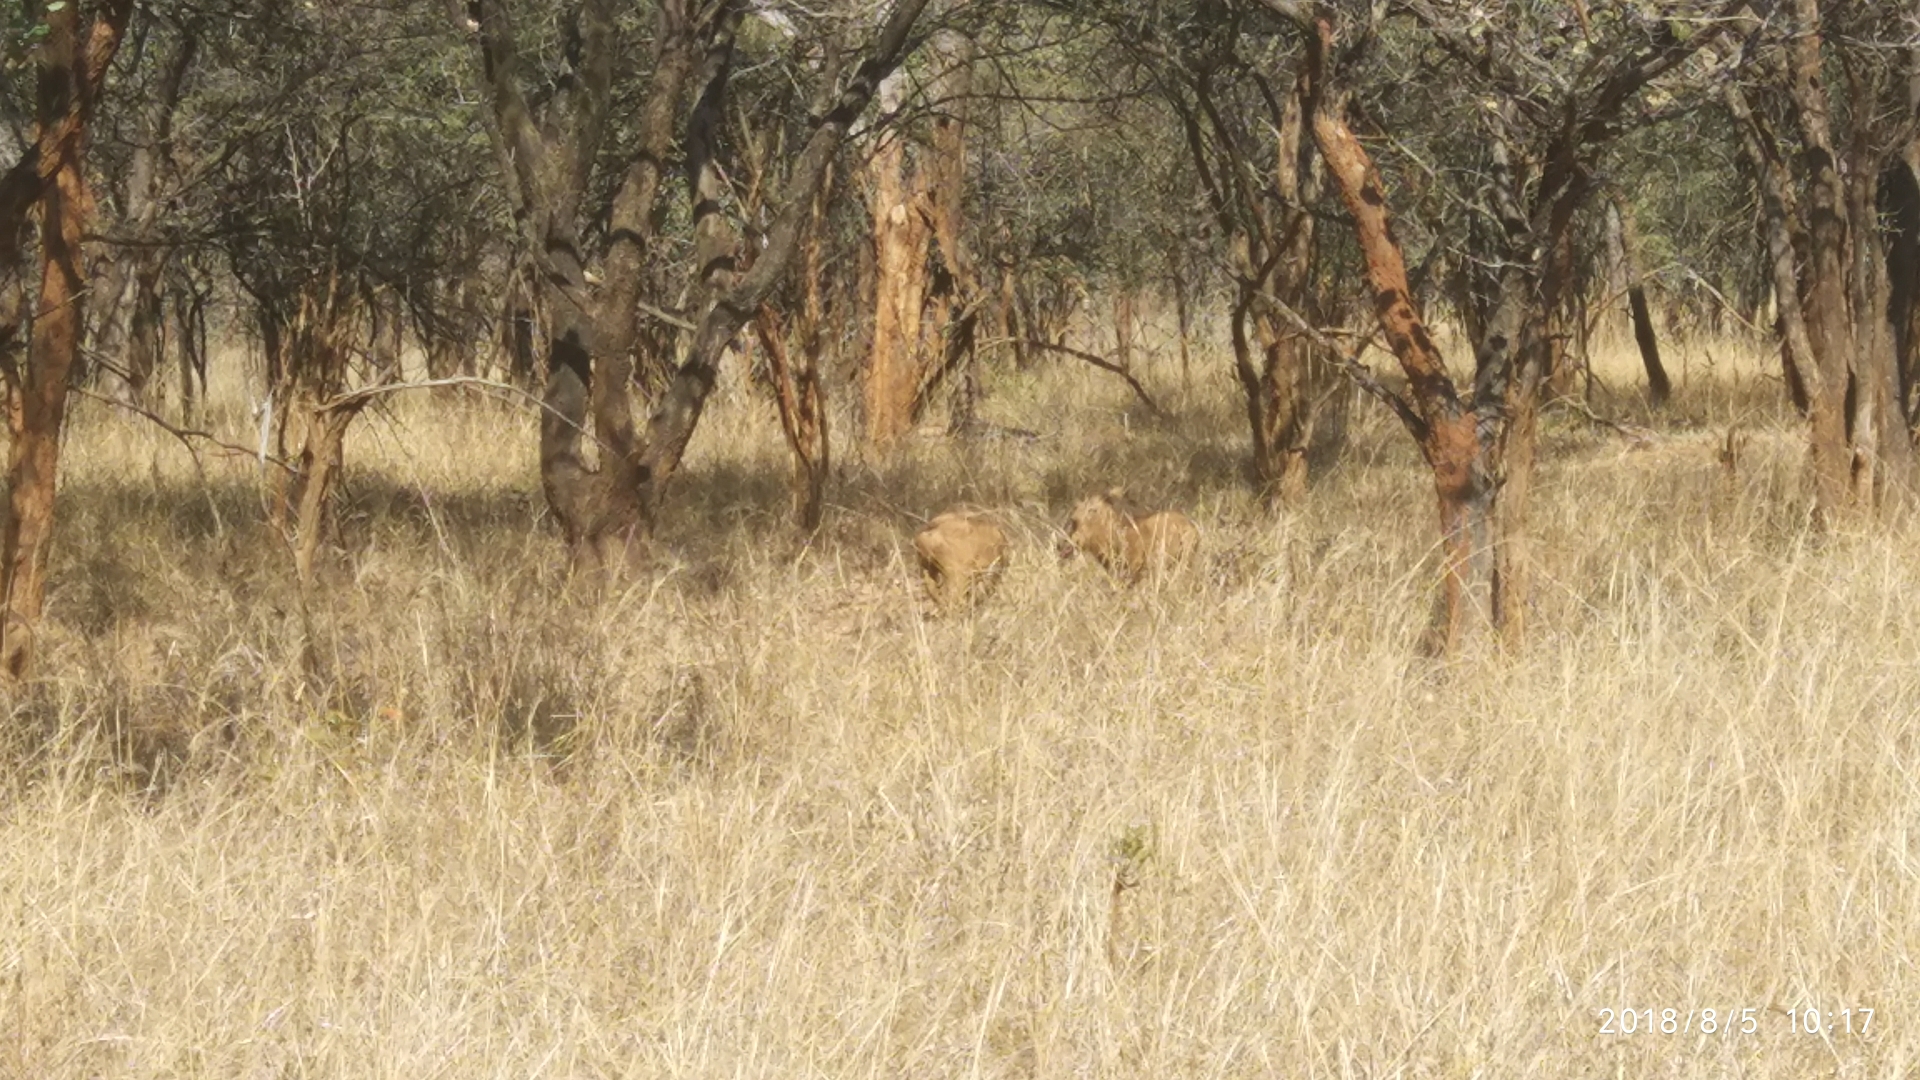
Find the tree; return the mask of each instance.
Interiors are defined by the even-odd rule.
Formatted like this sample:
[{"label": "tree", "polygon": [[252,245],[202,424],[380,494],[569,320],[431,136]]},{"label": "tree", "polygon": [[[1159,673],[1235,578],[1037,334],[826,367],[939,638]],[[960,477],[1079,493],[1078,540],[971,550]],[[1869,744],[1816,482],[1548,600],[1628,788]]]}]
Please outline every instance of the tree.
[{"label": "tree", "polygon": [[[1181,124],[1193,166],[1216,224],[1227,243],[1226,262],[1235,287],[1231,324],[1235,374],[1242,390],[1251,435],[1253,474],[1258,492],[1269,506],[1298,503],[1306,495],[1309,453],[1320,408],[1337,376],[1331,360],[1285,313],[1324,323],[1332,305],[1317,272],[1316,215],[1320,213],[1321,171],[1307,134],[1309,81],[1299,53],[1249,25],[1254,8],[1231,5],[1220,8],[1215,20],[1193,19],[1168,36],[1179,45],[1154,48],[1163,59],[1162,87]],[[1283,73],[1277,81],[1268,74],[1274,65]]]},{"label": "tree", "polygon": [[[739,0],[721,0],[698,6],[675,0],[660,5],[654,40],[654,66],[637,112],[635,144],[612,194],[598,289],[588,280],[587,199],[592,168],[609,125],[616,30],[612,0],[587,0],[567,10],[552,92],[537,100],[523,89],[524,62],[506,0],[478,0],[470,9],[503,162],[519,219],[540,278],[549,320],[549,359],[541,432],[542,485],[579,565],[614,568],[636,557],[657,515],[661,493],[681,460],[715,380],[721,355],[786,272],[818,189],[848,129],[910,47],[909,32],[927,0],[900,0],[865,60],[839,90],[795,157],[773,222],[751,267],[736,275],[717,191],[716,141],[736,31],[746,6]],[[697,258],[692,281],[702,306],[689,346],[641,437],[633,423],[629,393],[639,296],[668,154],[696,74],[700,91],[688,127],[690,195],[694,203]],[[583,451],[590,419],[600,462],[590,466]]]},{"label": "tree", "polygon": [[1609,244],[1624,279],[1623,287],[1628,303],[1632,330],[1648,379],[1649,401],[1655,407],[1664,406],[1671,394],[1671,384],[1661,359],[1658,340],[1648,303],[1640,259],[1639,235],[1632,209],[1617,191],[1611,193],[1606,206],[1606,216]]},{"label": "tree", "polygon": [[[128,151],[117,190],[118,218],[111,238],[117,247],[108,263],[98,295],[105,297],[96,334],[96,352],[102,357],[96,379],[108,394],[134,402],[142,399],[161,360],[165,315],[161,284],[174,248],[163,235],[161,216],[169,193],[176,189],[173,131],[188,76],[198,54],[204,19],[194,12],[174,21],[156,12],[144,12],[140,18],[133,47],[135,73],[149,76],[135,90],[141,100],[125,111],[134,121],[127,135]],[[151,49],[157,53],[157,62],[141,63],[141,55]]]},{"label": "tree", "polygon": [[[979,281],[964,239],[967,119],[973,72],[973,48],[967,37],[949,28],[935,34],[929,51],[928,108],[934,111],[928,142],[915,144],[906,125],[878,127],[866,170],[876,271],[872,341],[863,379],[865,442],[871,450],[885,452],[914,425],[936,386],[972,353]],[[907,105],[906,72],[897,70],[879,88],[882,111],[897,114]]]},{"label": "tree", "polygon": [[317,555],[331,526],[331,496],[342,472],[347,431],[372,398],[354,391],[401,380],[402,311],[436,304],[426,284],[474,262],[490,231],[481,181],[488,148],[449,104],[454,87],[443,72],[459,46],[436,15],[405,4],[353,8],[274,3],[266,9],[274,18],[235,19],[207,41],[209,73],[187,102],[196,113],[239,117],[232,125],[192,125],[200,136],[180,152],[195,163],[204,241],[222,251],[265,353],[271,451],[266,464],[268,521],[287,535],[302,588],[312,585]]},{"label": "tree", "polygon": [[[1377,386],[1419,445],[1434,477],[1445,553],[1443,604],[1435,627],[1436,645],[1450,653],[1490,628],[1515,641],[1522,633],[1525,598],[1525,522],[1536,446],[1539,393],[1553,357],[1548,321],[1565,298],[1572,271],[1570,235],[1575,216],[1592,192],[1596,155],[1631,118],[1628,109],[1645,86],[1678,67],[1724,31],[1730,10],[1696,24],[1681,10],[1656,21],[1627,6],[1601,9],[1575,29],[1558,12],[1516,11],[1525,19],[1455,23],[1419,0],[1404,5],[1453,63],[1477,113],[1486,117],[1489,165],[1484,212],[1497,227],[1493,250],[1477,253],[1496,267],[1463,297],[1476,356],[1473,382],[1462,388],[1449,375],[1410,286],[1404,253],[1389,221],[1387,191],[1371,156],[1350,127],[1336,86],[1376,32],[1373,25],[1343,26],[1345,50],[1337,52],[1334,19],[1285,0],[1265,2],[1310,28],[1308,60],[1314,136],[1353,221],[1382,331],[1407,377],[1409,400]],[[1552,43],[1577,35],[1589,43],[1554,68]]]},{"label": "tree", "polygon": [[[1764,83],[1729,86],[1724,100],[1741,132],[1760,188],[1784,363],[1805,390],[1816,516],[1826,522],[1852,510],[1912,496],[1917,465],[1906,415],[1889,276],[1879,215],[1884,186],[1897,197],[1900,170],[1917,134],[1916,116],[1907,105],[1912,54],[1879,47],[1908,33],[1898,13],[1876,6],[1838,6],[1832,34],[1816,0],[1794,0],[1783,17],[1762,27]],[[1845,76],[1844,110],[1837,122],[1827,76],[1834,59]]]},{"label": "tree", "polygon": [[[83,19],[78,0],[29,5],[29,13],[46,31],[37,51],[36,133],[28,159],[18,164],[3,186],[8,197],[0,200],[0,232],[10,238],[0,255],[12,255],[26,207],[38,211],[40,240],[40,281],[25,364],[5,366],[10,436],[7,502],[0,516],[0,593],[6,608],[0,620],[0,669],[15,680],[26,676],[33,658],[34,636],[43,610],[55,512],[54,500],[69,382],[79,356],[87,288],[82,244],[94,205],[85,170],[89,129],[109,69],[132,11],[132,0],[108,0],[91,6]],[[31,190],[31,199],[19,199],[18,192]]]}]

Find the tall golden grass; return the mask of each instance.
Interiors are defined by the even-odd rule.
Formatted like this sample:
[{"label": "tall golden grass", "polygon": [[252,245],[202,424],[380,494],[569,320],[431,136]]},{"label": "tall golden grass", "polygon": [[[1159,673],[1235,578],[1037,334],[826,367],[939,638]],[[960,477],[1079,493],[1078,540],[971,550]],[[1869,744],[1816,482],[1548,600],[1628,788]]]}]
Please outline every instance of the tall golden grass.
[{"label": "tall golden grass", "polygon": [[[1296,512],[1256,514],[1239,472],[1245,441],[1223,365],[1150,379],[1180,422],[1158,427],[1092,371],[994,375],[986,415],[1039,441],[916,439],[897,464],[845,466],[822,534],[802,546],[786,529],[783,454],[769,407],[738,387],[721,395],[675,493],[656,571],[603,598],[570,587],[536,484],[533,423],[523,409],[419,397],[360,421],[321,598],[303,619],[285,547],[260,530],[253,462],[207,457],[203,473],[166,434],[86,405],[72,425],[43,681],[12,701],[0,791],[0,1075],[54,1077],[539,1077],[1910,1076],[1920,1069],[1920,778],[1920,554],[1903,524],[1808,531],[1800,438],[1756,349],[1725,346],[1670,358],[1680,388],[1671,414],[1651,418],[1631,399],[1630,356],[1609,357],[1598,407],[1658,432],[1634,443],[1572,412],[1550,412],[1533,531],[1532,637],[1520,651],[1438,663],[1417,655],[1435,569],[1435,511],[1410,443],[1376,407],[1356,406],[1349,450]],[[1077,495],[1122,482],[1144,503],[1185,507],[1204,528],[1203,565],[1189,581],[1133,592],[1052,555],[1053,527]],[[905,543],[917,519],[958,501],[999,510],[1016,546],[992,602],[968,618],[929,618]],[[210,421],[243,443],[251,421],[230,401]],[[1734,425],[1747,439],[1731,475],[1716,455]]]}]

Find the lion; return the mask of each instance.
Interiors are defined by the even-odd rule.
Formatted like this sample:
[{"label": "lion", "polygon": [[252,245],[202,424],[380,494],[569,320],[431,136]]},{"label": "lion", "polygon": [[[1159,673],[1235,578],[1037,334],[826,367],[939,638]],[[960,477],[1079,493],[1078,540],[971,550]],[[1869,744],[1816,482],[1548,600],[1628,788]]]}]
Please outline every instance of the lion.
[{"label": "lion", "polygon": [[937,607],[950,611],[983,599],[996,581],[1003,566],[1008,544],[1005,532],[993,520],[972,511],[950,510],[937,515],[913,537],[927,592]]},{"label": "lion", "polygon": [[1144,578],[1158,578],[1190,561],[1199,543],[1199,530],[1185,513],[1173,509],[1139,517],[1124,508],[1124,490],[1114,489],[1105,494],[1083,498],[1075,507],[1067,525],[1067,534],[1060,547],[1062,558],[1070,557],[1077,551],[1085,551],[1117,578],[1132,584]]}]

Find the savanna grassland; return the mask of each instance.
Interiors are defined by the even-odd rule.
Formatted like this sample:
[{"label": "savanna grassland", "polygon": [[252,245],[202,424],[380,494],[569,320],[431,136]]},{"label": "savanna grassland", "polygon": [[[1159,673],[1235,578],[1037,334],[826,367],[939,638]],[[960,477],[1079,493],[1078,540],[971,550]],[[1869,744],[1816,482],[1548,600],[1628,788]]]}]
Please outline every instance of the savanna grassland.
[{"label": "savanna grassland", "polygon": [[[66,439],[59,546],[40,681],[11,701],[0,819],[0,1074],[21,1077],[522,1077],[1907,1076],[1920,1069],[1920,725],[1920,537],[1899,522],[1808,530],[1803,441],[1757,346],[1683,350],[1675,406],[1653,419],[1635,402],[1627,356],[1603,358],[1599,411],[1656,429],[1634,440],[1568,409],[1549,412],[1533,527],[1530,638],[1520,651],[1435,662],[1418,649],[1437,563],[1432,491],[1405,435],[1374,405],[1355,406],[1349,449],[1298,510],[1264,517],[1246,495],[1244,423],[1224,363],[1197,364],[1191,387],[1163,359],[1148,380],[1177,418],[1160,425],[1085,367],[993,374],[982,414],[1039,440],[920,438],[884,468],[845,458],[821,535],[800,546],[786,524],[785,455],[769,406],[739,385],[722,391],[675,489],[655,568],[609,596],[571,586],[537,483],[533,416],[523,405],[415,394],[361,420],[351,436],[336,546],[304,618],[285,545],[262,528],[255,463],[208,453],[200,466],[166,433],[84,402]],[[1052,547],[1073,498],[1122,481],[1142,504],[1186,507],[1205,530],[1201,568],[1167,587],[1128,592]],[[931,618],[905,543],[918,519],[959,501],[1000,511],[1014,550],[1000,590],[972,617]],[[231,391],[207,422],[239,444],[254,438],[240,394]],[[1638,1009],[1632,1034],[1600,1034],[1609,1010]],[[1718,457],[1733,426],[1742,444],[1731,472]]]}]

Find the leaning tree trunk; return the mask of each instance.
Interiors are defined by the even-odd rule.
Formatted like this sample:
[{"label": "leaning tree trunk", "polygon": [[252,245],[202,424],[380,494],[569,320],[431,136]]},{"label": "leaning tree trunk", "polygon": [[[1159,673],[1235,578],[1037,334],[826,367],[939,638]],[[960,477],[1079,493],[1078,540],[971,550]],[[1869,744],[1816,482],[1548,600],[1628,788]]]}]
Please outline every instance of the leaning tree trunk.
[{"label": "leaning tree trunk", "polygon": [[1433,475],[1444,548],[1443,588],[1433,632],[1434,646],[1450,655],[1493,628],[1500,599],[1494,549],[1494,520],[1500,494],[1475,417],[1460,397],[1409,289],[1404,255],[1392,231],[1382,181],[1369,155],[1342,118],[1329,108],[1317,108],[1313,117],[1314,136],[1354,223],[1380,325],[1409,382],[1413,409],[1401,416],[1416,439]]},{"label": "leaning tree trunk", "polygon": [[[114,0],[92,18],[83,36],[77,0],[45,11],[46,32],[38,53],[36,158],[39,177],[36,199],[40,220],[41,284],[24,371],[10,371],[8,382],[10,443],[7,499],[0,527],[0,596],[6,608],[0,619],[0,669],[13,679],[24,678],[32,663],[36,634],[44,607],[54,519],[56,481],[69,382],[78,358],[86,286],[82,242],[94,208],[84,172],[88,126],[108,68],[132,9],[132,0]],[[14,222],[0,221],[10,232]]]},{"label": "leaning tree trunk", "polygon": [[1607,227],[1611,237],[1610,245],[1617,251],[1627,297],[1632,330],[1648,379],[1649,402],[1655,408],[1661,408],[1671,396],[1671,384],[1661,359],[1658,339],[1649,310],[1638,254],[1638,234],[1630,210],[1616,192],[1607,205]]}]

